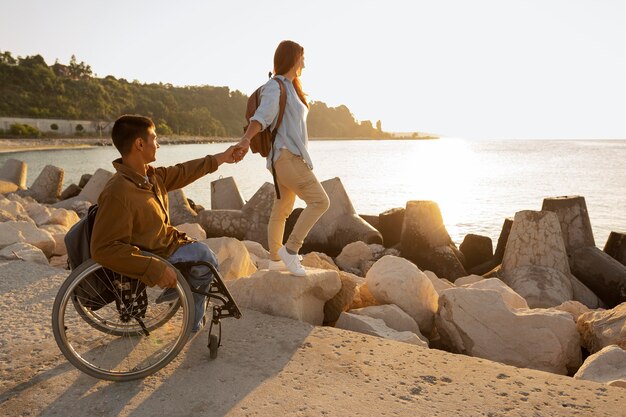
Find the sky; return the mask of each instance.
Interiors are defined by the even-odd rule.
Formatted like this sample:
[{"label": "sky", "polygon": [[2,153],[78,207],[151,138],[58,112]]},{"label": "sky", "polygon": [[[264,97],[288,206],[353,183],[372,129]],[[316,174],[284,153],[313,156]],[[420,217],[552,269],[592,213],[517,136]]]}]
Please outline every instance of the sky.
[{"label": "sky", "polygon": [[304,46],[306,67],[302,75],[303,88],[311,100],[323,101],[331,106],[346,105],[358,120],[381,120],[384,131],[406,132],[417,131],[455,137],[480,138],[626,139],[626,0],[291,0],[180,0],[176,1],[154,0],[0,0],[0,50],[21,56],[41,54],[50,65],[56,60],[67,64],[72,54],[92,67],[98,77],[109,75],[130,80],[188,85],[226,86],[249,94],[266,81],[277,43],[287,38]]}]

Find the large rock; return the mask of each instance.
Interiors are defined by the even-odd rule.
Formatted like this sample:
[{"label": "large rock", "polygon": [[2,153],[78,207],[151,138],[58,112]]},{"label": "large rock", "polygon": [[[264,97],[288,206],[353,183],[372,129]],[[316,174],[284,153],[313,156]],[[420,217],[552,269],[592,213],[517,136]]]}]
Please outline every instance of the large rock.
[{"label": "large rock", "polygon": [[364,278],[357,283],[355,295],[349,307],[349,310],[362,308],[372,306],[376,306],[381,304],[372,294],[369,290]]},{"label": "large rock", "polygon": [[343,248],[351,242],[362,241],[368,244],[374,243],[383,244],[382,235],[374,227],[358,216],[347,193],[338,177],[321,182],[321,184],[329,197],[330,205],[328,209],[315,224],[306,238],[301,252],[320,251],[332,256],[337,256]]},{"label": "large rock", "polygon": [[575,325],[568,313],[544,310],[517,309],[511,308],[504,302],[502,296],[496,291],[471,288],[453,288],[443,292],[439,300],[439,308],[436,318],[436,325],[442,342],[450,351],[491,360],[515,366],[546,371],[564,375],[573,373],[581,364],[581,354],[579,338]]},{"label": "large rock", "polygon": [[414,319],[423,333],[428,334],[432,331],[434,315],[437,310],[437,303],[438,295],[429,278],[412,263],[405,259],[388,255],[383,257],[372,266],[366,276],[366,282],[371,293],[382,304],[396,304]]},{"label": "large rock", "polygon": [[365,315],[370,317],[383,320],[388,327],[401,332],[408,331],[417,334],[422,338],[419,327],[413,318],[406,313],[399,307],[393,304],[385,304],[387,305],[373,306],[350,310],[351,314]]},{"label": "large rock", "polygon": [[516,213],[503,259],[501,275],[504,281],[514,290],[528,301],[530,307],[552,307],[572,299],[574,295],[566,250],[563,241],[559,222],[555,213],[547,211],[521,211]]},{"label": "large rock", "polygon": [[196,212],[191,207],[184,193],[183,189],[177,189],[169,192],[168,193],[169,213],[171,225],[176,226],[186,223],[200,223]]},{"label": "large rock", "polygon": [[58,202],[53,205],[54,207],[74,210],[81,214],[81,211],[76,209],[76,205],[84,205],[84,202],[88,202],[87,207],[97,203],[99,196],[107,183],[113,175],[112,172],[102,169],[97,169],[96,171],[89,179],[78,195]]},{"label": "large rock", "polygon": [[609,307],[613,307],[621,303],[626,302],[626,267],[595,246],[586,246],[574,250],[570,255],[570,264],[572,273],[584,284],[590,289]]},{"label": "large rock", "polygon": [[240,307],[253,309],[267,314],[291,318],[315,325],[322,325],[324,318],[324,304],[337,294],[341,288],[341,282],[337,271],[307,269],[307,275],[303,277],[296,277],[287,272],[277,271],[258,271],[249,277],[227,282],[228,288]]},{"label": "large rock", "polygon": [[507,243],[513,222],[513,218],[505,218],[497,243],[493,258],[490,260],[476,266],[469,268],[469,272],[473,274],[484,275],[498,267],[501,263],[503,259]]},{"label": "large rock", "polygon": [[244,204],[244,200],[233,177],[220,178],[211,182],[211,209],[214,210],[222,209],[235,210],[239,210],[243,208]]},{"label": "large rock", "polygon": [[46,165],[35,180],[30,188],[26,190],[19,190],[18,193],[22,196],[29,196],[41,203],[53,203],[57,202],[62,190],[62,186],[64,177],[64,170],[60,168],[50,165]]},{"label": "large rock", "polygon": [[383,238],[383,245],[388,248],[399,244],[401,240],[402,228],[404,220],[405,208],[401,207],[391,209],[379,214],[379,225],[378,230],[380,231]]},{"label": "large rock", "polygon": [[269,259],[269,251],[264,248],[260,243],[252,241],[246,240],[243,242],[247,249],[250,255],[259,259]]},{"label": "large rock", "polygon": [[573,299],[573,291],[570,277],[555,269],[542,266],[528,265],[518,267],[506,275],[506,279],[508,284],[513,290],[527,301],[530,308],[546,308],[556,306]]},{"label": "large rock", "polygon": [[81,188],[77,185],[73,183],[69,185],[63,191],[60,196],[60,200],[66,200],[70,198],[75,197],[79,195],[81,191]]},{"label": "large rock", "polygon": [[462,286],[472,284],[481,281],[485,279],[483,276],[477,275],[472,274],[467,276],[458,278],[454,281],[454,285],[457,286]]},{"label": "large rock", "polygon": [[267,249],[267,227],[275,195],[274,186],[266,181],[241,210],[204,210],[199,213],[197,221],[205,230],[208,237],[219,237],[223,236],[232,237],[242,240],[248,240],[257,242],[261,244]]},{"label": "large rock", "polygon": [[566,250],[564,245],[559,222],[557,217],[553,212],[545,211],[533,211],[527,210],[516,213],[502,263],[502,271],[504,275],[518,267],[532,265],[552,268],[564,274],[570,273]]},{"label": "large rock", "polygon": [[626,303],[623,303],[612,309],[608,310],[593,311],[579,315],[576,325],[581,336],[583,345],[590,353],[594,353],[611,344],[619,344],[626,347]]},{"label": "large rock", "polygon": [[618,386],[626,388],[626,351],[617,345],[612,345],[606,347],[587,358],[584,363],[574,376],[575,379],[588,380],[607,384],[613,386]]},{"label": "large rock", "polygon": [[90,174],[86,173],[86,174],[81,175],[78,186],[82,189],[81,190],[84,188],[91,178],[92,176],[92,174]]},{"label": "large rock", "polygon": [[197,223],[184,223],[176,226],[176,229],[180,231],[180,232],[184,232],[187,236],[197,240],[202,240],[206,239],[206,233],[202,227]]},{"label": "large rock", "polygon": [[571,282],[573,291],[573,300],[581,303],[591,309],[606,308],[606,304],[592,291],[584,284],[573,275],[570,275]]},{"label": "large rock", "polygon": [[41,230],[44,230],[51,234],[55,242],[55,248],[52,256],[61,256],[67,254],[67,250],[64,239],[70,227],[58,224],[47,224],[40,227]]},{"label": "large rock", "polygon": [[465,288],[497,291],[501,296],[505,304],[512,309],[528,309],[529,307],[526,300],[499,279],[495,278],[491,278],[485,279],[469,284]]},{"label": "large rock", "polygon": [[78,214],[74,211],[61,208],[48,207],[38,203],[26,203],[25,207],[31,219],[39,226],[56,224],[68,227],[68,228],[72,226],[80,220]]},{"label": "large rock", "polygon": [[440,210],[437,204],[431,201],[409,201],[406,206],[401,241],[401,250],[402,256],[414,262],[419,268],[431,270],[439,277],[444,277],[453,281],[457,278],[468,275],[463,266],[459,257],[460,253],[452,241],[444,225]]},{"label": "large rock", "polygon": [[48,260],[45,254],[38,248],[30,244],[23,242],[19,242],[5,247],[0,250],[0,260],[21,260],[29,262],[33,262],[41,264],[48,265]]},{"label": "large rock", "polygon": [[428,347],[427,341],[419,338],[418,335],[409,331],[398,331],[388,327],[383,320],[374,318],[364,315],[360,315],[348,313],[342,313],[335,327],[343,329],[402,342],[416,345],[424,347]]},{"label": "large rock", "polygon": [[0,209],[0,222],[13,221],[17,220],[15,216],[8,212],[4,210]]},{"label": "large rock", "polygon": [[369,245],[361,241],[357,241],[348,244],[344,247],[339,255],[335,258],[335,262],[339,268],[345,271],[353,273],[360,276],[362,275],[363,266],[372,259],[374,255],[372,250]]},{"label": "large rock", "polygon": [[27,167],[25,162],[14,159],[10,159],[6,160],[0,169],[0,188],[0,193],[14,192],[20,189],[26,189]]},{"label": "large rock", "polygon": [[269,253],[260,243],[248,240],[244,240],[242,243],[246,246],[250,257],[252,261],[258,269],[269,269]]},{"label": "large rock", "polygon": [[441,294],[442,291],[446,289],[455,287],[455,284],[453,284],[449,281],[445,279],[441,279],[437,277],[437,276],[434,272],[426,270],[424,273],[429,279],[433,285],[434,288],[437,294]]},{"label": "large rock", "polygon": [[324,308],[324,324],[331,324],[336,322],[341,314],[343,312],[347,311],[354,298],[356,291],[356,287],[359,281],[359,277],[344,271],[340,271],[339,274],[341,282],[341,288],[336,295],[325,303]]},{"label": "large rock", "polygon": [[7,181],[0,179],[0,195],[2,194],[11,193],[16,191],[20,188],[17,185],[9,181]]},{"label": "large rock", "polygon": [[49,232],[39,229],[33,222],[19,221],[11,221],[0,223],[0,249],[13,244],[21,242],[28,243],[42,250],[48,259],[54,254],[56,244],[54,238]]},{"label": "large rock", "polygon": [[553,309],[567,312],[571,314],[575,323],[581,315],[586,313],[591,310],[585,305],[577,301],[571,300],[572,301],[567,301],[553,308]]},{"label": "large rock", "polygon": [[463,254],[465,258],[465,267],[468,271],[479,265],[489,261],[493,258],[493,246],[491,238],[484,236],[473,234],[467,234],[459,247],[459,249]]},{"label": "large rock", "polygon": [[595,242],[584,197],[580,196],[563,196],[559,197],[545,198],[542,207],[542,211],[550,211],[556,213],[561,227],[563,240],[568,253],[573,249],[588,246],[595,246]]},{"label": "large rock", "polygon": [[555,212],[558,217],[569,259],[569,265],[571,269],[571,273],[590,289],[608,306],[612,307],[626,301],[626,267],[596,247],[584,198],[579,196],[567,196],[547,199],[544,200],[543,209]]},{"label": "large rock", "polygon": [[93,204],[97,203],[99,197],[104,188],[108,182],[114,174],[108,170],[102,169],[97,169],[94,173],[89,179],[84,186],[78,196],[78,199],[84,201],[88,201]]},{"label": "large rock", "polygon": [[237,239],[226,237],[220,238],[212,238],[201,241],[205,244],[215,253],[219,263],[219,269],[221,274],[225,280],[235,280],[239,278],[249,276],[258,270],[250,257],[245,245]]},{"label": "large rock", "polygon": [[2,199],[0,202],[0,209],[9,213],[14,219],[19,220],[24,220],[26,221],[31,220],[29,214],[21,203],[17,201],[12,201],[8,199]]},{"label": "large rock", "polygon": [[621,233],[612,231],[609,236],[605,245],[603,251],[616,260],[622,264],[626,266],[626,233]]}]

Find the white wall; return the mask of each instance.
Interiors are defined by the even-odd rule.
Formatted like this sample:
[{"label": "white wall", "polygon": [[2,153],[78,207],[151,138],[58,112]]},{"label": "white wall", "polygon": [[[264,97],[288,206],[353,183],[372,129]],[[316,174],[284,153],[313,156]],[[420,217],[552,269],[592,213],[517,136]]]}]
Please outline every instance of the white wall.
[{"label": "white wall", "polygon": [[[48,119],[22,118],[0,117],[0,129],[9,130],[11,125],[18,123],[32,126],[43,132],[55,132],[60,135],[72,135],[77,133],[76,126],[80,124],[84,128],[83,132],[94,133],[98,133],[97,125],[103,126],[102,136],[108,136],[110,133],[114,122],[100,122],[85,120]],[[56,131],[51,128],[51,124],[55,124],[59,127]]]}]

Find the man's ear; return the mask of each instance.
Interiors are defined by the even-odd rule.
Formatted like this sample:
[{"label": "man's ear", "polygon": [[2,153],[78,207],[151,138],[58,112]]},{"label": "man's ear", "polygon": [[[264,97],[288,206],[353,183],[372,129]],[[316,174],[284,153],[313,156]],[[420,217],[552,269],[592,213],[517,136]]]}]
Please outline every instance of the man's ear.
[{"label": "man's ear", "polygon": [[142,138],[141,137],[137,137],[134,142],[134,146],[136,149],[141,151],[142,150],[144,146],[144,142]]}]

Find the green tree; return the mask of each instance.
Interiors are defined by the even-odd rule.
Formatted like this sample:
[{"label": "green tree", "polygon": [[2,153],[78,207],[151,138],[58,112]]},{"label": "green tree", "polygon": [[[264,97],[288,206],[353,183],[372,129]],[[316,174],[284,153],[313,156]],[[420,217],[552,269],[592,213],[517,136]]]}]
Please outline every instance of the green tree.
[{"label": "green tree", "polygon": [[[246,122],[244,118],[248,96],[239,91],[231,91],[228,87],[202,86],[177,87],[170,84],[157,83],[143,84],[138,81],[129,82],[125,79],[108,76],[101,78],[94,77],[90,66],[72,57],[67,65],[57,62],[49,67],[40,55],[14,59],[9,52],[0,52],[0,116],[18,116],[111,121],[123,114],[144,114],[158,121],[157,128],[161,135],[174,133],[209,136],[240,137]],[[321,102],[312,102],[307,123],[310,137],[386,137],[379,123],[373,128],[371,122],[358,122],[346,106],[330,107]]]}]

